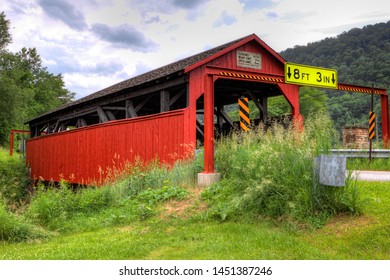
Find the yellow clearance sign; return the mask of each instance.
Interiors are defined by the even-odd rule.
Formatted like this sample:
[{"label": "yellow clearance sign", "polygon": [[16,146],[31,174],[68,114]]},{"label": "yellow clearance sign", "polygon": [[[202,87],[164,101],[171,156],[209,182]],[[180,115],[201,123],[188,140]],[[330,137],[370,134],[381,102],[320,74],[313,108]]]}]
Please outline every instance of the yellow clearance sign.
[{"label": "yellow clearance sign", "polygon": [[334,69],[330,69],[297,64],[293,63],[285,62],[285,82],[288,83],[302,85],[328,88],[337,89],[338,80],[337,77],[337,71]]}]

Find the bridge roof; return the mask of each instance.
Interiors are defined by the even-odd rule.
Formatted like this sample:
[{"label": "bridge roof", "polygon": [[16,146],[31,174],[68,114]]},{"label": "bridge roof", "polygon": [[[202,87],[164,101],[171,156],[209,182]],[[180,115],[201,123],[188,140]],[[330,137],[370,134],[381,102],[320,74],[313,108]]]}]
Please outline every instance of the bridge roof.
[{"label": "bridge roof", "polygon": [[66,111],[87,103],[94,100],[105,98],[113,94],[126,90],[131,90],[132,88],[145,86],[146,87],[148,83],[174,75],[181,75],[194,69],[242,45],[254,40],[258,42],[261,46],[282,63],[286,62],[282,57],[271,48],[255,34],[251,34],[205,51],[188,57],[137,76],[125,80],[101,90],[79,99],[60,106],[25,123],[33,122],[38,119],[43,119],[50,115],[54,115],[57,113]]}]

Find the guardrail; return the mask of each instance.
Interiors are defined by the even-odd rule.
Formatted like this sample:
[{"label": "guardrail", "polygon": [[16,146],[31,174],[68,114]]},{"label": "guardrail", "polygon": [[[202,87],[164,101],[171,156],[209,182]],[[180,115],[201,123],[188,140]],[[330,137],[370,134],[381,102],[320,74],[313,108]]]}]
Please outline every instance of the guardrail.
[{"label": "guardrail", "polygon": [[[331,152],[332,155],[341,155],[345,156],[349,158],[368,158],[369,156],[369,150],[367,149],[361,150],[363,149],[332,149]],[[372,158],[389,158],[390,156],[390,150],[388,149],[373,149],[371,154]]]}]

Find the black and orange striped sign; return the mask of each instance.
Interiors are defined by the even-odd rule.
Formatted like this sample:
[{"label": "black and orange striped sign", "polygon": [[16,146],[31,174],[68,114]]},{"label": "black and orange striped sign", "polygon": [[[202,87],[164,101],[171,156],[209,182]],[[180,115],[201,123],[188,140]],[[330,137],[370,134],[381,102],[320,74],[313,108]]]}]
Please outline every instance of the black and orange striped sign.
[{"label": "black and orange striped sign", "polygon": [[249,131],[250,129],[250,118],[249,113],[248,98],[241,98],[239,99],[238,100],[239,107],[240,123],[240,127],[245,131]]},{"label": "black and orange striped sign", "polygon": [[369,123],[369,139],[372,140],[375,136],[375,122],[376,114],[374,112],[370,112]]}]

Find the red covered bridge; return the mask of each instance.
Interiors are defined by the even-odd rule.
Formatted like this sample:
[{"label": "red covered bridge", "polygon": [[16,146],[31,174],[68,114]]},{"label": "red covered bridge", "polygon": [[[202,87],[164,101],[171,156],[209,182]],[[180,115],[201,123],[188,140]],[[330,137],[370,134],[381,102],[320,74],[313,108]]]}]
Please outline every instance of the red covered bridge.
[{"label": "red covered bridge", "polygon": [[[267,122],[267,98],[282,94],[291,106],[292,119],[301,121],[299,103],[298,86],[284,83],[284,66],[285,60],[259,38],[253,34],[124,81],[63,106],[29,121],[31,139],[27,143],[27,164],[31,170],[31,177],[57,181],[64,179],[73,183],[86,184],[99,181],[107,175],[106,171],[114,167],[119,168],[127,161],[132,162],[138,157],[145,161],[157,158],[163,162],[172,163],[178,159],[194,152],[197,141],[203,143],[205,152],[204,171],[199,177],[203,180],[214,175],[214,141],[215,129],[222,133],[234,126],[224,110],[226,105],[237,103],[238,98],[247,97],[252,100],[260,110],[260,121]],[[382,110],[382,133],[384,142],[387,143],[389,134],[388,97],[384,90],[375,89],[375,93],[381,94]],[[368,88],[339,84],[341,90],[363,91],[371,90]]]}]

